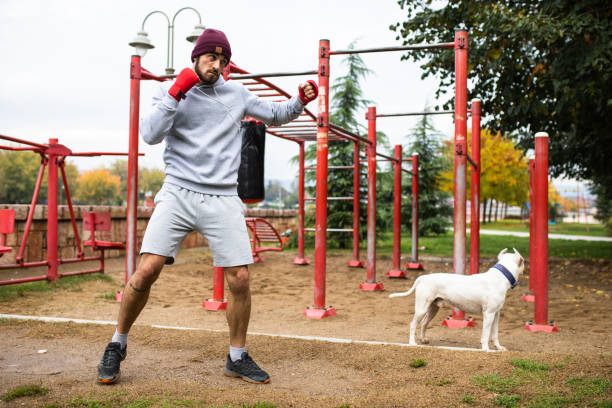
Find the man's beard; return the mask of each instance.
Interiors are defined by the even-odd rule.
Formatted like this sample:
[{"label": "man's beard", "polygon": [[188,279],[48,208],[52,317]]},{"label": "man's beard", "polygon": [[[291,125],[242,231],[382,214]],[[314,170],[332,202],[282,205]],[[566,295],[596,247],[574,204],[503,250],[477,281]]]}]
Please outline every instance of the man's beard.
[{"label": "man's beard", "polygon": [[[210,85],[214,84],[217,80],[219,76],[220,75],[216,74],[215,78],[211,80],[205,78],[203,73],[202,72],[196,64],[195,69],[195,71],[200,80],[201,83],[206,85]],[[215,71],[207,71],[210,72],[217,72]]]}]

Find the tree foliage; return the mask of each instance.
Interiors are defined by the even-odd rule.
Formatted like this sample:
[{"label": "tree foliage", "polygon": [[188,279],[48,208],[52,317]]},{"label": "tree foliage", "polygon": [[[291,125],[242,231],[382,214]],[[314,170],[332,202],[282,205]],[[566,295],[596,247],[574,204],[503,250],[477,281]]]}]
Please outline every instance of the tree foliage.
[{"label": "tree foliage", "polygon": [[120,200],[120,179],[117,175],[112,175],[108,169],[99,169],[83,172],[78,179],[78,187],[74,195],[75,200],[82,204],[117,204]]},{"label": "tree foliage", "polygon": [[[41,159],[40,155],[30,152],[6,151],[0,150],[0,202],[10,204],[30,204],[35,187],[41,163]],[[44,177],[39,196],[38,202],[43,203],[47,196],[46,177]]]},{"label": "tree foliage", "polygon": [[[441,135],[433,126],[428,116],[424,116],[412,130],[408,137],[411,141],[405,155],[419,154],[419,178],[418,182],[419,192],[419,236],[443,234],[450,223],[450,219],[454,213],[448,202],[450,195],[443,190],[441,176],[447,160],[442,154],[442,144],[440,140]],[[405,200],[402,215],[403,224],[410,230],[412,223],[412,209],[409,201]],[[405,196],[411,197],[411,178],[402,183]]]},{"label": "tree foliage", "polygon": [[[513,205],[524,206],[529,199],[529,181],[528,162],[521,150],[516,148],[513,142],[499,133],[494,133],[484,128],[481,132],[481,176],[480,191],[481,203],[491,199]],[[443,186],[444,190],[452,193],[454,186],[454,152],[452,144],[448,143],[445,150],[448,166],[443,173]],[[470,190],[470,167],[468,166],[467,174],[468,194]],[[471,152],[471,137],[468,136],[468,147]]]},{"label": "tree foliage", "polygon": [[[609,141],[609,124],[612,119],[612,8],[609,3],[599,0],[470,1],[460,0],[446,2],[442,7],[432,1],[399,0],[398,4],[407,14],[406,20],[390,26],[406,44],[448,42],[453,40],[454,29],[465,25],[469,34],[469,97],[482,97],[487,128],[515,137],[522,149],[534,148],[534,132],[545,131],[550,134],[550,165],[552,174],[593,180],[604,187],[600,191],[612,199],[612,145]],[[445,108],[452,106],[454,71],[453,49],[438,51],[413,51],[403,57],[422,62],[423,77],[434,76],[440,80],[439,96],[448,92]]]}]

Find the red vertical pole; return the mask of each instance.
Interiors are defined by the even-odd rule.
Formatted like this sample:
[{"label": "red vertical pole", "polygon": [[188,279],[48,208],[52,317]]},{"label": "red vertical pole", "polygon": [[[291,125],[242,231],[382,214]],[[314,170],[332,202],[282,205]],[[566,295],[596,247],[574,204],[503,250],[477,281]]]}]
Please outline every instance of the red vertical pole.
[{"label": "red vertical pole", "polygon": [[360,259],[359,246],[359,234],[360,230],[359,226],[360,210],[360,142],[355,140],[354,144],[353,185],[353,258],[348,262],[348,266],[353,267],[363,267],[363,263]]},{"label": "red vertical pole", "polygon": [[319,89],[317,131],[316,209],[315,222],[315,250],[314,305],[305,309],[304,314],[311,318],[322,318],[335,315],[335,309],[325,306],[326,252],[327,212],[328,152],[329,110],[330,44],[329,40],[322,39],[319,43],[319,58],[318,75]]},{"label": "red vertical pole", "polygon": [[126,218],[127,222],[126,243],[126,282],[130,279],[136,268],[137,246],[137,219],[138,197],[138,165],[139,109],[141,70],[141,57],[136,55],[132,55],[131,59],[130,80],[130,107],[129,130],[128,174],[127,185],[127,214]]},{"label": "red vertical pole", "polygon": [[16,259],[16,263],[23,265],[24,263],[24,253],[27,239],[33,218],[36,205],[42,182],[44,175],[45,168],[48,164],[48,160],[46,156],[41,156],[41,164],[37,178],[35,188],[33,195],[26,222],[19,251]]},{"label": "red vertical pole", "polygon": [[[466,275],[466,208],[467,164],[467,75],[468,49],[468,35],[466,30],[456,30],[455,35],[455,99],[454,166],[454,234],[453,257],[453,268],[455,274]],[[473,325],[473,319],[465,320],[465,312],[453,306],[453,319],[446,319],[442,324],[452,327],[464,327]]]},{"label": "red vertical pole", "polygon": [[535,288],[535,324],[546,324],[548,321],[548,286],[547,282],[548,266],[548,134],[541,132],[536,134],[535,139],[535,178],[534,182],[536,203],[534,216],[536,220],[535,227],[535,236],[537,241],[536,248],[536,265],[537,285]]},{"label": "red vertical pole", "polygon": [[370,291],[377,291],[384,290],[382,283],[376,281],[376,107],[369,107],[366,116],[368,123],[368,137],[369,143],[366,149],[368,165],[368,179],[367,202],[367,257],[366,261],[367,277],[366,282],[360,283],[360,289]]},{"label": "red vertical pole", "polygon": [[392,269],[387,272],[386,276],[394,278],[404,278],[407,276],[400,266],[401,246],[401,182],[402,174],[401,170],[402,162],[402,145],[396,145],[394,149],[394,158],[397,160],[393,162],[394,174],[394,210],[393,251],[393,264]]},{"label": "red vertical pole", "polygon": [[[52,281],[58,279],[58,190],[58,157],[54,152],[49,152],[48,157],[48,163],[49,167],[48,176],[48,186],[47,203],[48,207],[47,224],[47,280]],[[58,139],[49,139],[49,147],[58,144]]]},{"label": "red vertical pole", "polygon": [[471,104],[472,126],[472,134],[471,139],[472,143],[471,156],[476,166],[471,166],[471,186],[470,237],[470,274],[475,274],[479,273],[479,231],[480,209],[480,177],[481,171],[480,148],[480,139],[481,101],[478,99],[474,99]]},{"label": "red vertical pole", "polygon": [[305,201],[304,199],[305,195],[305,150],[304,141],[298,142],[299,148],[299,163],[298,186],[298,232],[297,230],[298,238],[298,256],[292,260],[294,264],[303,265],[307,265],[311,262],[304,257],[304,223],[305,209],[304,211]]},{"label": "red vertical pole", "polygon": [[227,305],[227,300],[223,298],[224,294],[224,269],[221,267],[213,267],[213,299],[207,299],[201,304],[205,309],[212,311],[225,310]]},{"label": "red vertical pole", "polygon": [[418,178],[419,180],[418,165],[419,167],[418,153],[414,152],[412,156],[412,195],[411,199],[412,209],[412,218],[411,222],[412,226],[411,233],[411,261],[406,265],[406,269],[411,270],[424,270],[423,265],[419,262],[418,255],[418,231],[419,225],[418,221],[419,209]]},{"label": "red vertical pole", "polygon": [[534,185],[535,181],[535,160],[532,158],[529,159],[529,177],[530,181],[529,192],[530,205],[529,210],[529,226],[530,238],[529,242],[530,246],[529,252],[530,268],[530,275],[529,284],[530,292],[534,293],[536,281],[537,279],[535,271],[536,246],[535,229],[536,220],[534,215],[535,199],[535,189]]},{"label": "red vertical pole", "polygon": [[534,191],[534,221],[535,253],[533,257],[530,273],[536,277],[534,284],[534,316],[535,324],[528,322],[524,328],[533,331],[557,332],[558,328],[554,322],[548,322],[548,146],[548,133],[540,132],[535,135]]}]

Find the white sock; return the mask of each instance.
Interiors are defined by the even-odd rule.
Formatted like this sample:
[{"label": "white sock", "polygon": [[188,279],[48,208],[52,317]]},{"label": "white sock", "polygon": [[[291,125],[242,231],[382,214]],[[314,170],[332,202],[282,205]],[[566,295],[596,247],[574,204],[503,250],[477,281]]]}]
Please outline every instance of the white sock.
[{"label": "white sock", "polygon": [[244,353],[246,351],[246,347],[238,348],[230,346],[230,350],[229,355],[230,353],[230,359],[234,362],[240,359],[241,359],[242,353]]},{"label": "white sock", "polygon": [[118,342],[121,344],[121,348],[123,349],[127,346],[128,334],[130,333],[121,334],[119,333],[117,329],[116,329],[115,333],[112,338],[111,342]]}]

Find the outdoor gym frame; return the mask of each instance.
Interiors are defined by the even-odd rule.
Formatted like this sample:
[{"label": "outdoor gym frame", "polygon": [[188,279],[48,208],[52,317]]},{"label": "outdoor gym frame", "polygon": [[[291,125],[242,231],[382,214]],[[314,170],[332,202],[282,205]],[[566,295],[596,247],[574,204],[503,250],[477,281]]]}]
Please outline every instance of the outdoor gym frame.
[{"label": "outdoor gym frame", "polygon": [[[467,150],[467,65],[468,45],[467,30],[457,30],[454,42],[429,45],[417,45],[350,50],[330,51],[330,40],[319,40],[318,70],[286,73],[251,74],[230,63],[223,74],[224,79],[240,80],[252,92],[257,92],[260,97],[289,97],[289,95],[263,78],[279,76],[293,76],[317,74],[319,87],[318,113],[316,117],[306,109],[301,118],[285,126],[268,128],[266,132],[284,139],[298,142],[300,150],[298,232],[298,256],[293,262],[297,264],[307,264],[303,249],[304,227],[304,141],[311,140],[317,141],[315,212],[315,245],[314,304],[304,310],[304,315],[313,318],[322,318],[335,315],[335,308],[325,305],[326,243],[326,234],[335,230],[327,228],[327,202],[335,197],[327,196],[328,162],[328,141],[341,139],[355,142],[354,179],[354,223],[352,231],[354,236],[354,252],[351,266],[360,266],[358,241],[359,167],[359,143],[365,143],[368,166],[368,211],[367,256],[366,260],[367,278],[360,286],[363,290],[383,290],[382,284],[376,281],[375,249],[376,179],[376,156],[393,161],[401,166],[402,159],[390,157],[376,152],[376,109],[371,107],[368,111],[368,139],[329,123],[329,94],[330,60],[332,55],[414,50],[455,48],[455,130],[454,134],[455,166],[455,176],[453,269],[455,273],[466,274],[466,167],[468,159]],[[126,281],[130,278],[136,268],[136,213],[138,130],[140,79],[168,80],[176,75],[155,76],[141,67],[141,57],[133,54],[131,64],[130,128],[130,152],[128,156],[128,197],[126,259]],[[213,280],[215,285],[213,299],[207,300],[218,304],[211,307],[220,309],[224,307],[222,296],[223,268],[215,268]],[[416,252],[418,248],[416,238],[413,242],[413,262],[418,263]],[[473,169],[479,177],[479,163],[469,159]],[[394,271],[398,265],[397,246],[394,246]],[[457,319],[463,319],[462,312],[457,310],[453,312]],[[394,223],[394,239],[398,231],[395,227],[398,221],[397,217]],[[477,100],[478,124],[480,116],[480,106]],[[334,199],[349,199],[344,196]],[[418,208],[418,204],[413,203],[413,208]],[[407,116],[413,114],[393,114]]]},{"label": "outdoor gym frame", "polygon": [[[0,149],[11,151],[29,151],[41,155],[41,162],[26,223],[15,264],[0,265],[0,270],[36,267],[47,267],[46,274],[40,276],[0,281],[0,286],[44,280],[53,281],[66,276],[104,272],[104,249],[100,249],[100,255],[93,257],[86,257],[84,254],[74,212],[70,193],[65,171],[65,159],[69,156],[127,155],[123,153],[101,152],[85,152],[77,153],[73,152],[66,146],[58,143],[58,139],[50,138],[48,144],[41,144],[4,135],[0,135],[0,139],[27,146],[16,146],[0,145]],[[47,261],[25,262],[24,253],[46,167],[48,167],[47,212],[47,232],[46,236],[47,254]],[[77,253],[76,257],[64,259],[58,257],[58,209],[59,173],[61,173],[68,209],[74,234]],[[100,267],[97,269],[63,273],[58,273],[58,265],[63,264],[89,261],[100,260]]]}]

